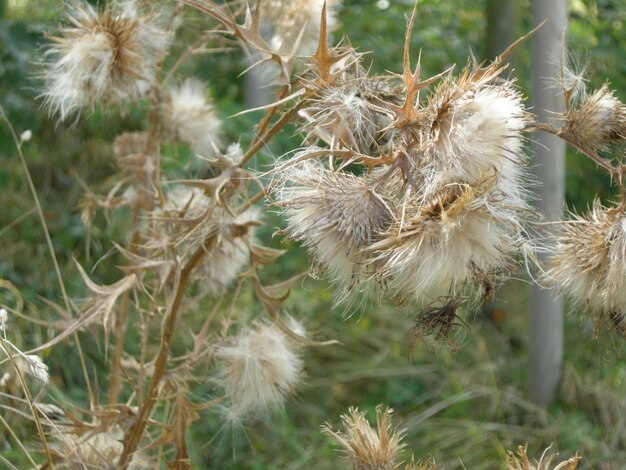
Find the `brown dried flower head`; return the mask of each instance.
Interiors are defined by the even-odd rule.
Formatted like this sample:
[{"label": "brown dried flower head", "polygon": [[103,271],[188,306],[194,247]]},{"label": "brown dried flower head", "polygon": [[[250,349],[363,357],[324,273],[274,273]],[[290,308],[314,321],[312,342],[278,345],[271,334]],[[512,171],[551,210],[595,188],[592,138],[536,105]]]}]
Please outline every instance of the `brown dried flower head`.
[{"label": "brown dried flower head", "polygon": [[376,409],[376,429],[372,428],[365,416],[365,412],[360,411],[356,408],[350,408],[347,414],[341,416],[343,430],[336,430],[329,424],[324,425],[323,432],[334,439],[343,449],[345,455],[355,470],[394,470],[401,467],[400,452],[406,446],[401,442],[405,431],[394,428],[391,421],[392,409],[384,409],[379,405]]},{"label": "brown dried flower head", "polygon": [[54,42],[45,55],[50,59],[43,74],[46,84],[43,94],[45,106],[62,120],[86,107],[92,107],[99,103],[122,104],[136,100],[146,94],[155,81],[159,62],[166,56],[171,35],[159,25],[159,17],[154,13],[142,13],[133,0],[114,2],[102,11],[98,11],[88,3],[81,2],[74,5],[68,14],[68,25],[50,39]]},{"label": "brown dried flower head", "polygon": [[546,282],[556,288],[558,292],[567,294],[580,307],[590,310],[600,320],[610,320],[620,331],[624,331],[623,316],[626,311],[626,216],[621,209],[607,209],[596,200],[590,213],[582,217],[572,214],[571,220],[561,222],[556,235],[556,245],[550,248],[551,254],[546,267]]},{"label": "brown dried flower head", "polygon": [[507,457],[507,470],[575,470],[578,466],[578,464],[581,459],[578,454],[553,466],[552,462],[558,454],[548,454],[549,448],[544,451],[539,460],[540,461],[531,462],[527,455],[527,446],[519,446],[516,455],[509,451]]},{"label": "brown dried flower head", "polygon": [[619,141],[623,142],[626,138],[626,106],[614,95],[613,91],[609,89],[606,83],[601,88],[583,99],[580,104],[569,111],[565,116],[567,122],[569,135],[582,147],[593,150],[605,150],[609,143]]}]

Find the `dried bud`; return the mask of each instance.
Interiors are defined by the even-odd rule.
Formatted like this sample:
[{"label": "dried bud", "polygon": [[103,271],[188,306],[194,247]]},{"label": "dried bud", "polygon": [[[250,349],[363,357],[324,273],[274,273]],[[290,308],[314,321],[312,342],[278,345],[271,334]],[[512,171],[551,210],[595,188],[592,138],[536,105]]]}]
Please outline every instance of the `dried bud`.
[{"label": "dried bud", "polygon": [[608,143],[626,140],[626,107],[605,84],[605,85],[583,101],[564,116],[567,121],[569,134],[580,146],[594,150],[605,150]]},{"label": "dried bud", "polygon": [[376,409],[377,426],[374,430],[366,419],[364,413],[355,408],[350,408],[348,414],[341,416],[343,430],[336,431],[327,423],[323,428],[323,432],[331,437],[341,445],[347,458],[352,463],[353,469],[364,470],[392,470],[400,468],[400,452],[406,446],[401,442],[405,431],[393,427],[391,421],[392,410],[388,408],[384,410],[379,405]]},{"label": "dried bud", "polygon": [[546,282],[556,288],[559,292],[567,294],[580,307],[588,309],[600,320],[610,320],[614,323],[612,316],[626,314],[626,216],[621,210],[604,208],[597,200],[591,212],[582,217],[571,214],[573,219],[559,223],[559,230],[555,233],[556,245],[548,247],[550,255],[546,268]]},{"label": "dried bud", "polygon": [[30,130],[24,130],[20,135],[20,141],[23,142],[27,142],[31,140],[32,136],[32,131]]},{"label": "dried bud", "polygon": [[516,455],[509,451],[507,455],[507,470],[575,470],[578,466],[578,464],[581,459],[578,454],[554,466],[553,467],[552,460],[559,454],[551,454],[547,452],[549,448],[543,452],[539,461],[533,462],[530,461],[527,455],[527,446],[519,446]]}]

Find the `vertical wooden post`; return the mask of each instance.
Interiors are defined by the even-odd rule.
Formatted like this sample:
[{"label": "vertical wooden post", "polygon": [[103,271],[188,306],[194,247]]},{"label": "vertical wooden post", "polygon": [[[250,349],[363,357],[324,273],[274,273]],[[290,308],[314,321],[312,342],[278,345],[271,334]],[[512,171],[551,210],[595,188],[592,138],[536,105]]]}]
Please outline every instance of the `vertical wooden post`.
[{"label": "vertical wooden post", "polygon": [[[544,406],[555,399],[561,377],[563,350],[563,302],[544,289],[534,285],[531,292],[530,305],[530,339],[529,390],[531,401]],[[563,41],[566,24],[567,0],[533,0],[532,7],[535,26],[547,19],[546,23],[535,35],[532,41],[532,99],[535,113],[540,121],[547,121],[554,116],[548,111],[562,111],[564,106],[563,96],[549,82],[550,78],[558,77],[560,72],[560,58],[563,53]],[[556,220],[562,218],[564,202],[565,148],[564,142],[553,136],[539,132],[533,135],[533,162],[535,174],[540,185],[537,191],[537,209],[546,220]]]}]

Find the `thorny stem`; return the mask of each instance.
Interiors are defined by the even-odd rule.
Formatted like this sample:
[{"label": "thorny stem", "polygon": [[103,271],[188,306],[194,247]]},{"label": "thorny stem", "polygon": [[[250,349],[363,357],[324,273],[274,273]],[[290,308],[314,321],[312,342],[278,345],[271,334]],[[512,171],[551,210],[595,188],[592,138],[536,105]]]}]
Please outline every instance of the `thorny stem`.
[{"label": "thorny stem", "polygon": [[184,293],[189,282],[190,276],[214,242],[216,236],[212,235],[204,241],[203,246],[199,247],[182,269],[177,283],[173,301],[166,316],[161,337],[161,343],[154,366],[154,370],[144,403],[140,409],[137,418],[125,436],[123,443],[124,447],[116,468],[123,470],[127,469],[133,454],[136,450],[147,425],[149,416],[157,401],[160,381],[166,371],[170,351],[170,347]]},{"label": "thorny stem", "polygon": [[556,128],[540,122],[535,122],[533,127],[553,135],[563,140],[608,172],[612,180],[617,184],[620,189],[620,203],[619,210],[622,212],[626,211],[626,184],[624,184],[624,176],[626,173],[626,165],[622,164],[615,166],[608,160],[600,156],[594,151],[580,145],[573,139],[570,136],[564,128]]},{"label": "thorny stem", "polygon": [[[302,101],[282,116],[269,128],[261,138],[259,133],[251,145],[246,152],[239,164],[242,168],[270,139],[288,123],[292,120],[302,106]],[[273,107],[268,114],[272,113]]]},{"label": "thorny stem", "polygon": [[[115,344],[112,362],[111,374],[108,397],[108,403],[112,405],[117,403],[121,388],[121,361],[124,349],[124,344],[127,318],[130,301],[130,289],[123,293],[120,303],[119,313],[116,319],[115,326]],[[136,254],[139,237],[138,223],[140,212],[139,204],[135,203],[132,214],[132,222],[133,230],[129,250],[132,254]]]},{"label": "thorny stem", "polygon": [[[108,403],[112,405],[117,403],[121,389],[121,362],[124,349],[126,326],[130,301],[130,290],[126,290],[121,298],[119,312],[115,324],[115,342],[110,379],[108,398]],[[155,86],[153,93],[152,107],[149,119],[150,127],[145,152],[147,156],[153,153],[160,120],[159,117],[159,107],[161,99],[159,86]],[[141,213],[140,201],[137,198],[133,206],[131,223],[132,231],[129,249],[130,253],[136,254],[138,249],[140,234],[139,225]]]},{"label": "thorny stem", "polygon": [[[260,141],[265,141],[265,137],[261,137],[264,132],[269,124],[271,119],[275,114],[279,108],[279,105],[276,105],[270,108],[259,124],[257,133],[251,145],[255,145]],[[278,96],[277,101],[279,101],[286,97],[290,87],[286,85],[281,91]],[[248,151],[238,166],[243,167],[249,160],[253,154],[248,155],[250,151]]]},{"label": "thorny stem", "polygon": [[608,160],[601,157],[597,153],[579,145],[575,140],[573,140],[563,128],[556,128],[546,124],[538,122],[535,122],[533,127],[553,135],[563,140],[576,149],[576,150],[589,158],[599,166],[606,170],[616,181],[621,188],[622,186],[621,176],[622,172],[619,168],[615,168]]}]

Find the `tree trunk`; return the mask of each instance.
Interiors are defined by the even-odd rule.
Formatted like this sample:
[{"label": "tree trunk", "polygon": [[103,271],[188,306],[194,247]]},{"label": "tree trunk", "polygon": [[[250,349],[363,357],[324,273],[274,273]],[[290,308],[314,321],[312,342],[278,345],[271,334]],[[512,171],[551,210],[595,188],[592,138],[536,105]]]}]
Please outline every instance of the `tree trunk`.
[{"label": "tree trunk", "polygon": [[492,60],[520,37],[519,30],[518,0],[487,0],[486,7],[486,16],[487,22],[485,52],[485,59]]},{"label": "tree trunk", "polygon": [[[551,293],[535,285],[531,290],[530,307],[530,354],[529,389],[531,401],[543,406],[555,399],[561,377],[563,350],[563,299],[555,299]],[[563,54],[563,41],[566,22],[567,0],[533,0],[532,7],[535,26],[547,19],[543,27],[536,33],[532,41],[532,95],[535,113],[540,121],[548,121],[553,115],[548,111],[562,111],[564,107],[563,95],[549,84],[549,79],[560,75],[559,59]],[[536,207],[546,221],[562,219],[564,202],[565,146],[564,142],[553,136],[539,132],[533,135],[534,170],[537,179],[540,183],[537,193],[538,198]]]}]

